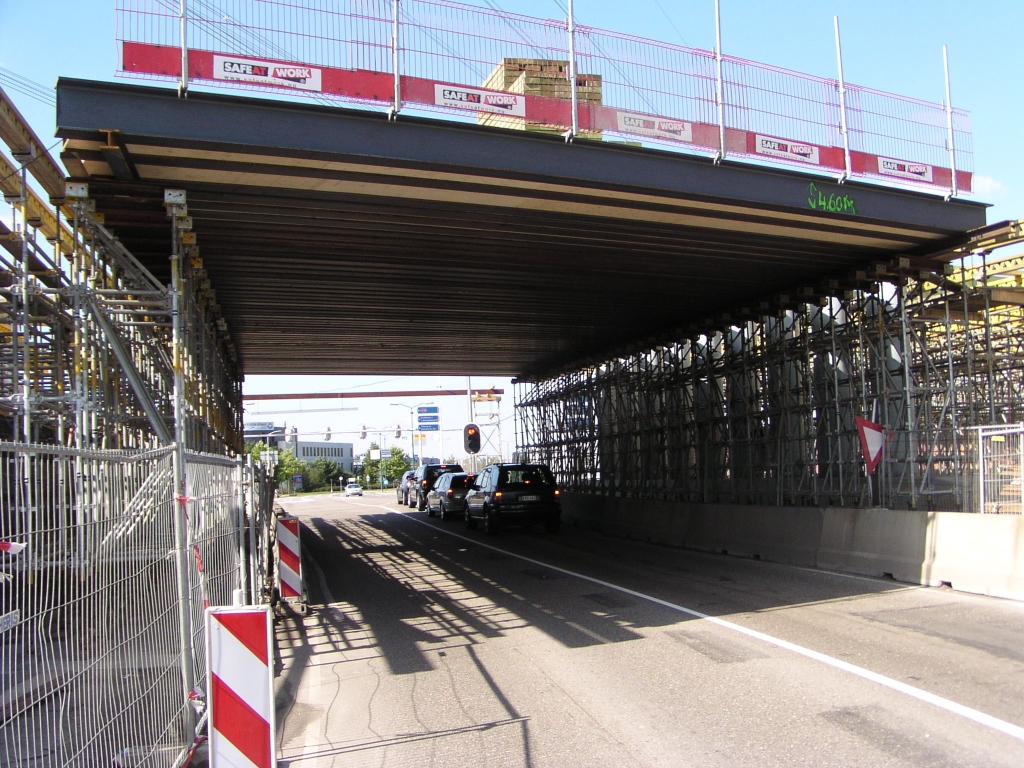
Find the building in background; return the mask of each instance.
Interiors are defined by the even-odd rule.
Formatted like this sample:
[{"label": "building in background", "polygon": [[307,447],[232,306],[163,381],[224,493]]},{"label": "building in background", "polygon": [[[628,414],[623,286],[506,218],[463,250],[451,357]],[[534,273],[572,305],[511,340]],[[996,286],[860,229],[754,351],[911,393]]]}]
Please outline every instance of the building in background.
[{"label": "building in background", "polygon": [[281,451],[290,450],[298,461],[311,463],[321,457],[327,458],[340,466],[344,472],[351,474],[353,465],[354,444],[350,443],[315,441],[305,441],[278,439],[277,446]]}]

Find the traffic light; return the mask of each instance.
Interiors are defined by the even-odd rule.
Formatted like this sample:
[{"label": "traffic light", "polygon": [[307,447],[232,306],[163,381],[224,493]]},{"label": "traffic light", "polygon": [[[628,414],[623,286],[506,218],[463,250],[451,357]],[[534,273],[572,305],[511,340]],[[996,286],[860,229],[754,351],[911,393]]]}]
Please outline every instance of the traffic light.
[{"label": "traffic light", "polygon": [[395,439],[400,439],[402,434],[401,427],[398,423],[395,426],[395,431],[394,435]]},{"label": "traffic light", "polygon": [[365,440],[367,436],[367,430],[365,425],[361,425],[361,430],[359,434],[359,439],[361,440]]},{"label": "traffic light", "polygon": [[469,454],[475,454],[479,452],[481,448],[481,439],[479,427],[475,424],[466,424],[464,431],[464,449]]}]

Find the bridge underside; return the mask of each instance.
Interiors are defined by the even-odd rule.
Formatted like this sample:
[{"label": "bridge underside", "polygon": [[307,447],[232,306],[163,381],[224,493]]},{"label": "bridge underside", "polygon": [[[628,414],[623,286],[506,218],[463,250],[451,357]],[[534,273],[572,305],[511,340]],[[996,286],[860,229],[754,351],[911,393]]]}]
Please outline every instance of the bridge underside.
[{"label": "bridge underside", "polygon": [[764,314],[835,290],[835,279],[901,254],[915,267],[940,269],[928,256],[984,224],[984,205],[897,190],[833,182],[826,178],[600,142],[576,141],[470,125],[402,117],[393,122],[376,113],[198,93],[181,100],[171,90],[64,79],[58,85],[57,134],[66,139],[62,157],[71,175],[89,182],[90,196],[119,240],[160,279],[168,282],[171,230],[163,204],[164,189],[185,189],[202,260],[246,373],[465,373],[536,376],[678,340],[695,324]]}]

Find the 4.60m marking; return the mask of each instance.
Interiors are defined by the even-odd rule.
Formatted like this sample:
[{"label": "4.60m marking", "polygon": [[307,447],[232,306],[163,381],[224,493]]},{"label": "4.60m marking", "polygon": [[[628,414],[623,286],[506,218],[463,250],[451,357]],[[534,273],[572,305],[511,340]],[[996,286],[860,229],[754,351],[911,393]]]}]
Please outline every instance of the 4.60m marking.
[{"label": "4.60m marking", "polygon": [[815,183],[811,182],[809,188],[808,204],[811,209],[839,213],[857,215],[856,205],[854,199],[848,195],[832,193],[826,195],[824,191],[818,189]]}]

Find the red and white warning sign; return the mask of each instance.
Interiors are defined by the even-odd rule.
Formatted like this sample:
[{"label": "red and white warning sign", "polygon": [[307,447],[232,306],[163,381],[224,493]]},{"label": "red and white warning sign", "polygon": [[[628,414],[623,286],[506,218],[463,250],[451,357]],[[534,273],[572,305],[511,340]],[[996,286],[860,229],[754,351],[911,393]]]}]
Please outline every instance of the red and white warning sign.
[{"label": "red and white warning sign", "polygon": [[276,764],[271,622],[269,605],[244,607],[213,607],[206,610],[207,663],[210,677],[209,716],[210,728],[210,768],[271,768]]},{"label": "red and white warning sign", "polygon": [[933,167],[927,164],[910,162],[884,157],[877,157],[878,173],[884,175],[932,183],[934,179]]},{"label": "red and white warning sign", "polygon": [[885,430],[883,426],[874,422],[858,417],[854,417],[865,459],[868,474],[872,474],[880,461],[885,443]]},{"label": "red and white warning sign", "polygon": [[282,599],[295,598],[304,599],[301,563],[301,556],[299,532],[299,521],[295,518],[278,519],[277,530],[278,564],[278,588]]},{"label": "red and white warning sign", "polygon": [[478,89],[469,87],[440,84],[434,84],[434,105],[474,110],[474,111],[525,117],[526,113],[526,99],[524,95]]},{"label": "red and white warning sign", "polygon": [[754,135],[755,143],[754,148],[755,154],[760,154],[817,165],[820,164],[819,150],[817,146],[802,142],[797,142],[760,135]]},{"label": "red and white warning sign", "polygon": [[693,141],[692,124],[684,121],[656,117],[619,111],[616,113],[617,129],[622,132],[689,142]]},{"label": "red and white warning sign", "polygon": [[213,79],[224,80],[312,91],[322,91],[322,74],[320,68],[297,64],[291,64],[220,55],[213,55]]}]

